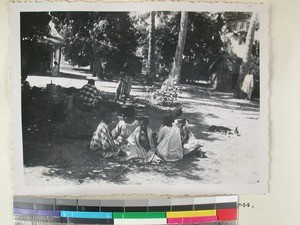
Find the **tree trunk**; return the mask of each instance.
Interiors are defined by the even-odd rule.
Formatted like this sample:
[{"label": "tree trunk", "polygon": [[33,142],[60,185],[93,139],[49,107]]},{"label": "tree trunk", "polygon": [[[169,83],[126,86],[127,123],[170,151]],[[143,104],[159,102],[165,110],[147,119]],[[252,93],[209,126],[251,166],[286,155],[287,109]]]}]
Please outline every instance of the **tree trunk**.
[{"label": "tree trunk", "polygon": [[149,38],[149,42],[148,57],[147,64],[146,68],[147,68],[146,72],[146,76],[147,84],[151,84],[153,81],[154,76],[155,78],[155,61],[154,57],[155,53],[155,20],[156,12],[154,11],[153,10],[150,14],[150,23]]},{"label": "tree trunk", "polygon": [[183,54],[185,43],[187,31],[188,19],[188,12],[182,11],[181,13],[180,28],[176,50],[175,56],[173,64],[169,77],[177,81],[178,82],[180,81],[180,77],[182,61]]},{"label": "tree trunk", "polygon": [[248,65],[249,61],[251,58],[252,49],[253,47],[255,30],[257,21],[258,15],[257,13],[253,13],[251,18],[249,27],[247,33],[246,40],[245,44],[246,48],[244,59],[244,60],[240,68],[240,70],[236,85],[236,89],[235,94],[236,97],[241,97],[242,93],[241,90],[241,86],[245,76],[249,71],[248,70]]},{"label": "tree trunk", "polygon": [[246,53],[244,61],[245,62],[247,63],[251,57],[251,55],[253,47],[254,40],[254,36],[256,25],[258,15],[257,13],[253,13],[251,19],[247,34],[246,39],[245,46],[246,44]]}]

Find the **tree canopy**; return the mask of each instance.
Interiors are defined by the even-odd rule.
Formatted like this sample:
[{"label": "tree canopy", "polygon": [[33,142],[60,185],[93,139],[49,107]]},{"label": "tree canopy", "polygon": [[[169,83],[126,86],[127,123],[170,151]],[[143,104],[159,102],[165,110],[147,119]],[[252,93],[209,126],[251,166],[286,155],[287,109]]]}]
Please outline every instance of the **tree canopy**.
[{"label": "tree canopy", "polygon": [[[21,29],[22,45],[26,47],[26,41],[35,42],[35,48],[39,48],[38,43],[49,31],[48,25],[50,20],[55,24],[58,31],[64,38],[67,45],[63,50],[64,58],[74,66],[84,67],[89,66],[94,75],[102,79],[115,77],[122,70],[133,75],[141,75],[142,60],[149,61],[147,65],[151,64],[151,68],[148,72],[153,78],[157,77],[162,80],[169,75],[174,61],[180,26],[181,13],[176,11],[156,11],[155,13],[147,12],[143,13],[135,12],[47,12],[21,13]],[[222,81],[231,80],[232,74],[238,73],[241,62],[241,57],[235,50],[236,46],[246,44],[246,37],[249,29],[252,13],[248,12],[188,12],[186,39],[182,53],[181,82],[194,82],[200,80],[209,80],[215,73],[221,85]],[[253,40],[253,46],[250,53],[252,57],[248,64],[259,76],[259,40]],[[252,27],[255,31],[259,29],[259,22]],[[225,85],[231,87],[229,83]]]},{"label": "tree canopy", "polygon": [[[87,66],[91,66],[91,70],[97,66],[104,67],[105,72],[109,71],[115,74],[118,74],[126,62],[127,64],[127,70],[133,73],[136,73],[132,65],[138,61],[138,59],[135,55],[137,44],[136,32],[128,12],[58,12],[52,14],[57,18],[57,22],[60,32],[65,38],[68,45],[65,49],[64,53],[66,59],[70,61],[73,65],[77,65],[82,67]],[[100,77],[104,76],[102,73]]]}]

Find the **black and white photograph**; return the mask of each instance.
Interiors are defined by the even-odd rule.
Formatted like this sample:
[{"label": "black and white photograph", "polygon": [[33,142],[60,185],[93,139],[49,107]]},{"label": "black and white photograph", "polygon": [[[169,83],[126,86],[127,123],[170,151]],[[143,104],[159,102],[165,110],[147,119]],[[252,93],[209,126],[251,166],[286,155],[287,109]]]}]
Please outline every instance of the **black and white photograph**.
[{"label": "black and white photograph", "polygon": [[215,194],[250,194],[267,192],[269,139],[268,130],[269,63],[268,22],[268,8],[261,4],[191,3],[149,3],[14,3],[10,5],[11,19],[11,73],[13,112],[13,145],[15,194],[85,195],[118,194],[180,194],[184,195]]}]

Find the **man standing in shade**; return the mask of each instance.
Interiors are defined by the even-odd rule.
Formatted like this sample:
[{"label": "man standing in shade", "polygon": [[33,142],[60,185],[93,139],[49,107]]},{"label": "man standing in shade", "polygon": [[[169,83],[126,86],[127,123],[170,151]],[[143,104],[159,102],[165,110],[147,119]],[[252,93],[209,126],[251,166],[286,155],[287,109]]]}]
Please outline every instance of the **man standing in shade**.
[{"label": "man standing in shade", "polygon": [[249,74],[246,74],[242,85],[241,90],[245,93],[247,100],[251,101],[252,97],[252,93],[254,88],[254,77],[252,73],[247,73]]},{"label": "man standing in shade", "polygon": [[59,75],[59,67],[57,61],[54,61],[54,65],[51,70],[51,76],[53,76],[54,77]]},{"label": "man standing in shade", "polygon": [[87,84],[83,86],[80,92],[80,97],[82,101],[83,106],[84,106],[88,108],[94,108],[97,104],[98,102],[102,100],[102,98],[100,95],[100,91],[96,88],[95,84],[95,80],[91,79],[89,79]]},{"label": "man standing in shade", "polygon": [[114,99],[115,103],[119,98],[119,97],[123,97],[123,104],[125,104],[130,94],[133,80],[132,75],[131,77],[128,73],[124,73],[123,70],[120,74],[120,78],[117,86],[115,100]]}]

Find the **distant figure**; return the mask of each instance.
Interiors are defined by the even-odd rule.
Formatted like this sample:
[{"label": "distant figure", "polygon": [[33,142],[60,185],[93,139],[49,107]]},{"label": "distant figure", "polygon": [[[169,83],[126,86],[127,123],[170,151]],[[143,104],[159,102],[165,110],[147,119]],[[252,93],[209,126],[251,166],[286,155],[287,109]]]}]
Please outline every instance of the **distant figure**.
[{"label": "distant figure", "polygon": [[128,75],[130,74],[124,73],[123,70],[120,74],[120,76],[116,91],[115,102],[119,99],[119,97],[125,96],[124,97],[123,103],[125,104],[130,94],[133,80],[132,76]]},{"label": "distant figure", "polygon": [[247,100],[251,101],[252,94],[254,87],[254,78],[253,74],[250,73],[249,75],[249,73],[245,75],[243,83],[241,89],[246,95]]},{"label": "distant figure", "polygon": [[54,65],[51,70],[51,76],[58,76],[59,69],[57,61],[54,61]]},{"label": "distant figure", "polygon": [[96,107],[98,102],[102,100],[102,98],[100,94],[100,92],[95,86],[95,82],[93,79],[89,79],[87,84],[83,86],[81,90],[80,91],[80,97],[84,106],[90,108]]},{"label": "distant figure", "polygon": [[25,79],[27,79],[27,75],[25,75],[21,77],[21,90],[22,92],[26,92],[30,91],[31,87],[30,88],[30,83]]}]

